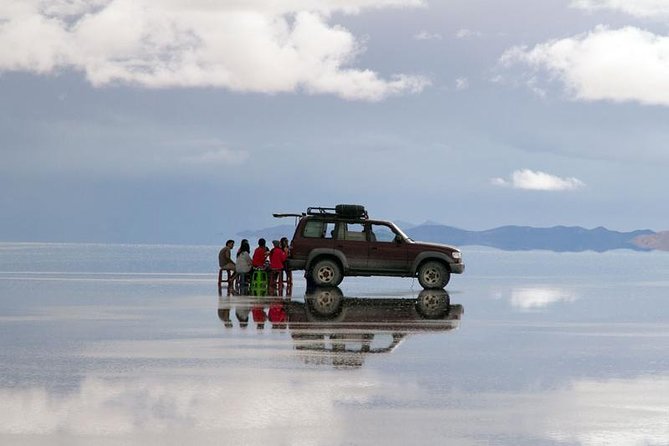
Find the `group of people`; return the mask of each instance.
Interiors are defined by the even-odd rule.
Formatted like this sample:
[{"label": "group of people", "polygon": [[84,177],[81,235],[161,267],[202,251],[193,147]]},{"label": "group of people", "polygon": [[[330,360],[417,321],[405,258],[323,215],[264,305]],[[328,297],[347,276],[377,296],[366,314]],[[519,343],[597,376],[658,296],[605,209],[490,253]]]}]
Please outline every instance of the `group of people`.
[{"label": "group of people", "polygon": [[263,237],[258,240],[258,245],[251,256],[250,244],[246,238],[242,240],[234,261],[231,254],[235,244],[234,240],[228,240],[219,253],[219,276],[218,281],[220,287],[222,283],[222,277],[223,271],[227,271],[228,277],[228,284],[234,284],[239,291],[247,290],[253,270],[260,270],[268,273],[270,289],[283,285],[283,277],[285,273],[287,285],[292,285],[292,274],[288,266],[287,259],[290,253],[288,238],[284,237],[279,240],[273,240],[271,249],[267,247],[266,241]]},{"label": "group of people", "polygon": [[[252,321],[256,324],[256,329],[264,329],[266,320],[270,322],[272,328],[285,329],[287,326],[288,316],[284,302],[273,302],[269,304],[269,308],[265,311],[265,305],[261,304],[253,304],[241,302],[237,304],[234,312],[240,328],[246,328],[249,324],[249,313],[252,317]],[[227,307],[219,307],[218,312],[218,317],[224,324],[226,328],[233,328],[233,323],[231,316],[231,309]]]}]

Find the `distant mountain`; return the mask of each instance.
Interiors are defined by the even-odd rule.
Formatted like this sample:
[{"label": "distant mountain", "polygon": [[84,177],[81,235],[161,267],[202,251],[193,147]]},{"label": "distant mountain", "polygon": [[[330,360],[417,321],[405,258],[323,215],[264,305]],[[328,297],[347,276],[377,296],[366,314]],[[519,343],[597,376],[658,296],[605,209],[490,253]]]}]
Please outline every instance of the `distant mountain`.
[{"label": "distant mountain", "polygon": [[269,246],[271,246],[271,240],[279,240],[283,237],[287,237],[290,241],[295,231],[295,224],[287,224],[285,225],[281,225],[255,230],[248,230],[237,233],[238,236],[249,239],[252,247],[258,238],[265,238]]},{"label": "distant mountain", "polygon": [[640,235],[634,239],[634,243],[642,248],[669,251],[669,231],[660,232],[646,235]]},{"label": "distant mountain", "polygon": [[409,236],[416,240],[431,242],[447,243],[460,246],[471,245],[489,246],[504,250],[526,250],[541,249],[562,252],[574,252],[590,250],[600,252],[616,249],[646,250],[651,249],[636,242],[637,237],[650,236],[656,233],[649,230],[640,230],[629,232],[621,232],[609,230],[603,227],[588,229],[577,227],[558,226],[547,228],[540,228],[521,226],[505,226],[493,229],[481,231],[469,231],[442,225],[421,225],[406,231]]},{"label": "distant mountain", "polygon": [[[420,225],[410,227],[404,226],[404,230],[412,239],[428,242],[445,243],[458,246],[476,245],[487,246],[509,251],[530,250],[540,249],[561,252],[595,251],[600,252],[616,249],[649,250],[656,249],[669,250],[669,232],[656,233],[650,230],[640,230],[628,232],[613,231],[602,227],[587,229],[580,227],[559,226],[544,228],[521,226],[505,226],[483,231],[470,231],[448,226],[427,222]],[[240,232],[238,236],[250,239],[252,243],[258,238],[263,237],[269,242],[285,236],[291,239],[294,232],[295,226],[291,224]]]}]

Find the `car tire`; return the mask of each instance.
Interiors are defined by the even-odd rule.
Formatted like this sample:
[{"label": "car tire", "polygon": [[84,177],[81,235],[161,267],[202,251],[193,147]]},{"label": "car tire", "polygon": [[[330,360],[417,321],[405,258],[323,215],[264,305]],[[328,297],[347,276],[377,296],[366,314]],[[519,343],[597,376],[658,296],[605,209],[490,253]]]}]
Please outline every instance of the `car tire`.
[{"label": "car tire", "polygon": [[311,294],[305,295],[305,301],[308,307],[309,314],[313,319],[320,320],[330,320],[336,318],[341,312],[344,298],[340,289],[336,287],[328,287],[326,288],[320,288]]},{"label": "car tire", "polygon": [[450,272],[444,264],[438,261],[428,261],[421,265],[418,270],[418,280],[421,286],[425,289],[435,289],[444,288],[450,280]]},{"label": "car tire", "polygon": [[315,263],[311,270],[311,278],[313,279],[314,285],[322,287],[334,287],[340,284],[343,278],[341,268],[337,262],[329,259],[323,259]]},{"label": "car tire", "polygon": [[441,319],[448,313],[450,306],[450,298],[447,292],[442,289],[428,289],[420,291],[416,301],[416,309],[419,315],[426,319]]}]

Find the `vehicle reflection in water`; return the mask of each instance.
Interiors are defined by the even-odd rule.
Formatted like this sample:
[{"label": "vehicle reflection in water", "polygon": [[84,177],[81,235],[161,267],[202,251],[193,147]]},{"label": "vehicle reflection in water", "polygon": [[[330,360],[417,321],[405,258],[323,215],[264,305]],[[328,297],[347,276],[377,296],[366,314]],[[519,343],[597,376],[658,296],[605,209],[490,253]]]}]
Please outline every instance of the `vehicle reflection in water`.
[{"label": "vehicle reflection in water", "polygon": [[423,290],[414,298],[368,298],[346,297],[339,288],[316,288],[305,295],[303,302],[277,297],[233,296],[219,299],[218,316],[227,328],[233,327],[231,314],[235,315],[240,329],[246,329],[249,323],[249,313],[257,330],[264,330],[266,322],[273,329],[288,330],[293,341],[295,349],[307,364],[330,365],[339,368],[361,367],[366,356],[391,352],[410,334],[425,332],[445,332],[457,328],[463,313],[463,305],[451,304],[449,294],[444,290]]}]

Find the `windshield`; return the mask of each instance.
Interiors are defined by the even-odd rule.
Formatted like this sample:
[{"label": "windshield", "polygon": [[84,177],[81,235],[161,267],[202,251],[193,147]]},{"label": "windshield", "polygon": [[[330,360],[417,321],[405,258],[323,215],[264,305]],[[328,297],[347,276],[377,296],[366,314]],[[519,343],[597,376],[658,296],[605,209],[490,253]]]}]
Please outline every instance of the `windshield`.
[{"label": "windshield", "polygon": [[396,232],[402,236],[405,240],[409,242],[413,242],[413,239],[412,239],[405,234],[398,226],[391,222],[389,224],[391,225]]}]

